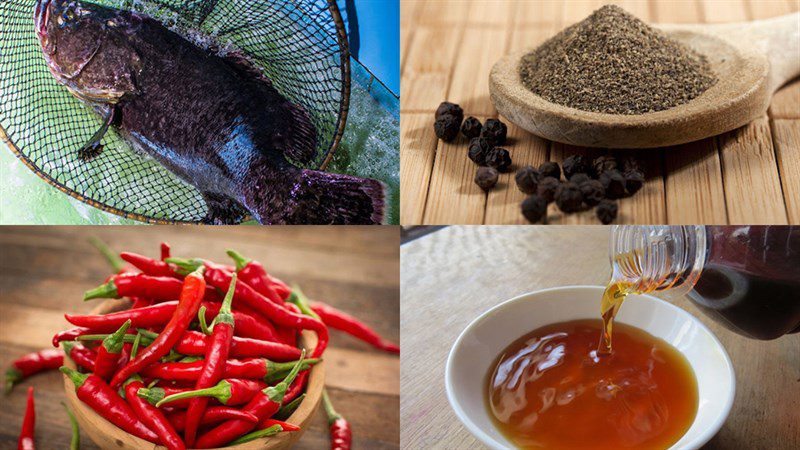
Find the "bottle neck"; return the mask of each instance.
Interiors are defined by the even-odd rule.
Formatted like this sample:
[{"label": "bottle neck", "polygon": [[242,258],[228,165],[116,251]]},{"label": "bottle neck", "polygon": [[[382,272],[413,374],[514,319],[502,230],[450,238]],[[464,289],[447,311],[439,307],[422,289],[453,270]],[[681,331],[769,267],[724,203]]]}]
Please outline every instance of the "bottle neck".
[{"label": "bottle neck", "polygon": [[630,293],[665,292],[666,296],[675,297],[687,294],[694,286],[701,273],[706,260],[707,246],[706,229],[702,226],[626,226],[613,226],[610,247],[610,256],[612,268],[611,281],[626,287]]}]

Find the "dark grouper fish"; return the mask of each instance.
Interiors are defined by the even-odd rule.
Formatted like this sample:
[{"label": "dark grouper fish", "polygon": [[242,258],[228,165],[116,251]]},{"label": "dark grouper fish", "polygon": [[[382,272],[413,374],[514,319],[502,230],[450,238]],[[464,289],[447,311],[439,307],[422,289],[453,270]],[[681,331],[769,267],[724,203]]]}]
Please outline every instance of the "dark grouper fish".
[{"label": "dark grouper fish", "polygon": [[57,0],[38,0],[35,12],[36,29],[46,61],[53,76],[75,96],[103,115],[106,124],[80,152],[83,158],[100,152],[99,142],[109,125],[115,125],[123,137],[135,147],[147,153],[202,192],[211,209],[207,222],[222,223],[237,221],[242,215],[241,205],[260,222],[270,224],[378,224],[384,220],[384,185],[379,181],[297,168],[286,157],[307,163],[315,156],[316,132],[303,108],[287,100],[240,58],[223,58],[199,48],[153,19],[135,13],[111,9],[77,1]]}]

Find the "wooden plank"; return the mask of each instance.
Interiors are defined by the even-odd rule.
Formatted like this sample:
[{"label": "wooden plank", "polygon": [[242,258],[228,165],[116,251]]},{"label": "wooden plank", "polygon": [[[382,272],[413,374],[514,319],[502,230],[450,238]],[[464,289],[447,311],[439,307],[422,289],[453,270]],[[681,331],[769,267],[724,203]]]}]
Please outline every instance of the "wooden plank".
[{"label": "wooden plank", "polygon": [[765,19],[791,13],[792,9],[790,2],[783,0],[748,0],[748,8],[750,19],[757,20]]},{"label": "wooden plank", "polygon": [[727,224],[727,215],[719,156],[714,138],[711,138],[664,150],[665,168],[665,188],[668,224]]},{"label": "wooden plank", "polygon": [[794,224],[800,224],[800,120],[773,120],[772,125],[772,133],[779,170],[789,223]]},{"label": "wooden plank", "polygon": [[514,179],[514,174],[517,169],[529,165],[537,167],[543,162],[547,160],[548,148],[548,142],[529,133],[509,123],[509,139],[510,143],[506,146],[509,150],[514,164],[513,169],[510,173],[501,174],[497,186],[488,193],[484,223],[491,224],[524,224],[529,222],[521,215],[520,204],[527,196],[519,190]]},{"label": "wooden plank", "polygon": [[566,6],[564,10],[563,23],[567,25],[583,20],[596,10],[607,4],[615,4],[642,20],[649,22],[651,16],[649,4],[647,0],[613,0],[609,1],[603,0],[572,0]]},{"label": "wooden plank", "polygon": [[[477,167],[468,157],[468,149],[467,140],[460,134],[457,139],[451,143],[439,142],[438,150],[436,155],[422,223],[427,224],[483,224],[486,193],[474,183],[474,178]],[[486,120],[484,116],[477,116],[482,121]]]},{"label": "wooden plank", "polygon": [[748,125],[718,137],[722,165],[722,175],[729,221],[733,224],[787,224],[786,209],[783,198],[773,144],[768,122],[766,118],[760,118]]},{"label": "wooden plank", "polygon": [[702,22],[702,16],[700,3],[696,0],[659,1],[655,0],[651,2],[653,10],[652,21],[658,23],[698,23]]},{"label": "wooden plank", "polygon": [[465,31],[459,47],[451,82],[447,97],[451,101],[458,103],[463,107],[466,115],[483,116],[496,116],[496,111],[489,98],[488,80],[490,71],[496,60],[506,53],[508,37],[506,31],[501,29],[471,26],[468,31]]},{"label": "wooden plank", "polygon": [[412,114],[408,113],[403,115],[401,122],[400,171],[401,190],[400,219],[401,224],[418,224],[422,222],[438,141],[433,131],[432,122],[432,114]]},{"label": "wooden plank", "polygon": [[[401,83],[401,111],[435,111],[441,101],[445,100],[449,83],[449,75],[452,69],[460,39],[460,28],[455,30],[448,27],[440,28],[436,26],[422,26],[415,29]],[[430,45],[434,41],[438,45]]]},{"label": "wooden plank", "polygon": [[704,22],[709,23],[740,22],[748,20],[747,7],[745,0],[701,0],[701,4],[703,9]]},{"label": "wooden plank", "polygon": [[466,6],[467,2],[460,0],[439,0],[435,1],[415,0],[421,3],[417,17],[417,24],[450,25],[462,23],[466,20],[468,9]]},{"label": "wooden plank", "polygon": [[405,67],[407,59],[408,51],[410,47],[413,34],[412,32],[412,28],[408,26],[401,26],[400,31],[400,40],[401,62],[401,77],[404,72]]},{"label": "wooden plank", "polygon": [[786,0],[789,5],[789,9],[793,12],[800,11],[800,0]]},{"label": "wooden plank", "polygon": [[774,119],[800,119],[800,79],[796,79],[783,87],[775,93],[768,112],[770,117]]},{"label": "wooden plank", "polygon": [[517,8],[517,2],[509,1],[499,2],[495,0],[472,0],[463,6],[467,11],[467,21],[470,26],[477,25],[486,25],[503,26],[513,22]]},{"label": "wooden plank", "polygon": [[529,25],[544,24],[561,24],[566,3],[561,0],[542,0],[540,1],[522,1],[518,2],[518,9],[516,18],[516,22]]},{"label": "wooden plank", "polygon": [[420,9],[421,2],[417,0],[401,0],[399,5],[400,11],[400,21],[402,26],[416,22],[416,18],[418,13]]}]

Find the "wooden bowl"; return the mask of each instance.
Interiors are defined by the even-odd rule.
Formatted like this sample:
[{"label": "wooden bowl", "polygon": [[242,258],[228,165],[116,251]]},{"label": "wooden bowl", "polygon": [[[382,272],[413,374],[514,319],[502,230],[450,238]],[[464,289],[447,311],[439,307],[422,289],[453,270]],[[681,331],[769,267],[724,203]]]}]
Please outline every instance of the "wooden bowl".
[{"label": "wooden bowl", "polygon": [[[74,385],[68,377],[63,376],[67,399],[82,431],[86,433],[96,445],[104,449],[155,450],[165,450],[163,446],[154,444],[127,433],[102,417],[77,398]],[[274,450],[290,448],[301,436],[309,424],[320,403],[324,384],[325,374],[324,361],[312,366],[308,381],[305,398],[298,408],[286,421],[300,427],[300,432],[282,432],[272,437],[259,439],[239,445],[224,447],[225,449],[250,450]],[[128,301],[108,300],[92,310],[91,314],[104,314],[125,309],[131,305]],[[313,332],[303,331],[301,341],[307,349],[317,346],[317,337]],[[74,362],[65,357],[64,364],[72,369],[76,368]]]}]

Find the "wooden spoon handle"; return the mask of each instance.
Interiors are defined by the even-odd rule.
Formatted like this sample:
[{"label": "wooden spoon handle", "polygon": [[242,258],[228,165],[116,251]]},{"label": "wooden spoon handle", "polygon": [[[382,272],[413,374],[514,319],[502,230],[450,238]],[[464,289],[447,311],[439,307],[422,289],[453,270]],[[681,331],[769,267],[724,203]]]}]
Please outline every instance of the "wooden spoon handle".
[{"label": "wooden spoon handle", "polygon": [[757,50],[767,58],[770,64],[770,73],[769,86],[770,92],[774,92],[784,84],[800,74],[800,12],[769,19],[749,22],[709,25],[667,25],[661,28],[677,30],[681,29],[711,34],[732,43],[738,47],[748,46]]}]

